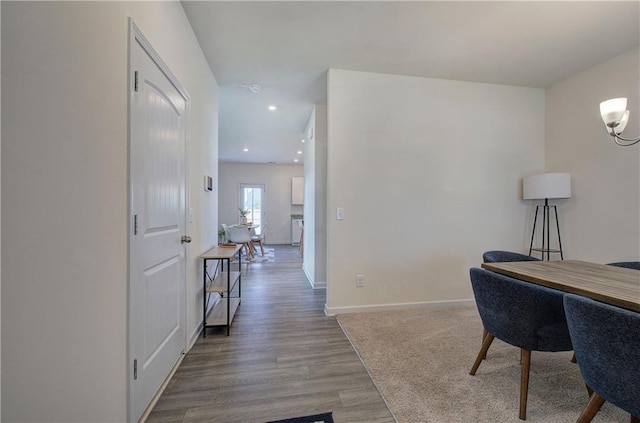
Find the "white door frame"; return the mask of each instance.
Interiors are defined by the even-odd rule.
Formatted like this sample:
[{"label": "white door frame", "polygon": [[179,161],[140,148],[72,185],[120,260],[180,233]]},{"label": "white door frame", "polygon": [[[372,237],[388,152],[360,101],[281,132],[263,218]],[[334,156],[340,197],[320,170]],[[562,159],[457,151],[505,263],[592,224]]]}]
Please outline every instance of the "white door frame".
[{"label": "white door frame", "polygon": [[[132,193],[133,193],[131,160],[132,136],[131,129],[132,125],[131,108],[133,101],[135,78],[132,66],[132,55],[134,46],[137,42],[156,63],[186,101],[185,113],[188,117],[190,105],[190,97],[182,85],[136,25],[130,16],[128,20],[127,107],[127,154],[128,158],[127,181],[128,188],[127,207],[128,218],[127,235],[127,350],[127,422],[136,423],[136,418],[133,414],[132,399],[133,391],[132,387],[134,368],[133,364],[134,358],[132,348],[134,335],[132,328],[132,284],[134,267],[132,263],[132,239],[134,231],[134,225],[132,208],[133,204]],[[184,141],[184,174],[185,182],[184,191],[184,225],[186,233],[190,233],[189,220],[189,172],[188,147],[189,139],[188,120],[185,118]],[[187,300],[186,296],[188,286],[187,281],[189,257],[189,249],[186,243],[184,248],[185,262],[183,279],[185,296],[184,294],[181,320],[184,330],[184,343],[183,356],[188,347],[187,308]],[[158,399],[159,393],[163,391],[170,377],[176,369],[174,368],[165,381],[143,415],[143,419]],[[176,365],[180,363],[180,359]]]}]

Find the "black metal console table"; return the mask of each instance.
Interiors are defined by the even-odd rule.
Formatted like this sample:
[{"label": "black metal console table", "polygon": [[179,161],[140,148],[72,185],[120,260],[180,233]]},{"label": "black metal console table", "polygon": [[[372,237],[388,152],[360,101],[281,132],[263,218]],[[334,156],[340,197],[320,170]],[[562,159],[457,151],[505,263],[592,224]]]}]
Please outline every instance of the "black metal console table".
[{"label": "black metal console table", "polygon": [[[202,255],[203,263],[203,311],[202,334],[206,338],[206,328],[217,326],[226,326],[227,337],[230,332],[230,327],[236,311],[241,301],[241,256],[240,251],[243,245],[239,244],[231,247],[216,246]],[[231,261],[238,254],[238,271],[231,271]],[[210,260],[218,261],[212,270],[207,267]],[[215,293],[221,297],[218,302]]]}]

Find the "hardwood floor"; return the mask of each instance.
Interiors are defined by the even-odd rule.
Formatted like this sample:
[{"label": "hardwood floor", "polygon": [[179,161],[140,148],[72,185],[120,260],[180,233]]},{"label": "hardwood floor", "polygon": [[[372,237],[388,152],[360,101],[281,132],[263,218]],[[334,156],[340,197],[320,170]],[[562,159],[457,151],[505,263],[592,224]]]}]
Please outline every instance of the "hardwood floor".
[{"label": "hardwood floor", "polygon": [[266,246],[275,249],[275,263],[250,263],[248,272],[243,264],[242,289],[242,300],[228,337],[221,328],[208,329],[207,338],[200,338],[185,358],[147,420],[148,423],[170,423],[225,422],[262,423],[268,421],[333,411],[334,422],[390,423],[395,421],[353,349],[335,319],[324,315],[325,290],[313,290],[304,275],[297,247],[283,246]]}]

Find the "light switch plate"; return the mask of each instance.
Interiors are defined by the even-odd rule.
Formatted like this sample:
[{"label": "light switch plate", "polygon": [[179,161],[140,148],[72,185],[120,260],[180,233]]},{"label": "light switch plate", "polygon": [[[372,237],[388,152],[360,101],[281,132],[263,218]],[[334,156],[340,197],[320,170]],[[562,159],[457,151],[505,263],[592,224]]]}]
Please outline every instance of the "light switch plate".
[{"label": "light switch plate", "polygon": [[336,220],[343,220],[344,218],[344,209],[340,207],[339,206],[336,210]]}]

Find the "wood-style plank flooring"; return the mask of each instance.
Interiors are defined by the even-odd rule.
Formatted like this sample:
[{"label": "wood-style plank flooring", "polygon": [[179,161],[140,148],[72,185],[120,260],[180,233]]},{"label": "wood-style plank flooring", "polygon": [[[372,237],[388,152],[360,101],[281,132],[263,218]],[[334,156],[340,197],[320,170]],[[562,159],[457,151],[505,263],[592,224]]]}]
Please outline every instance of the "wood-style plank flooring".
[{"label": "wood-style plank flooring", "polygon": [[333,411],[335,423],[360,422],[365,423],[390,423],[394,420],[366,371],[334,317],[324,316],[325,290],[313,290],[307,280],[301,267],[301,259],[295,246],[267,246],[275,249],[275,263],[250,263],[248,270],[243,263],[242,300],[228,337],[225,331],[217,328],[209,329],[206,338],[200,338],[186,356],[147,420],[148,423],[170,423],[225,422],[262,423],[268,421]]}]

